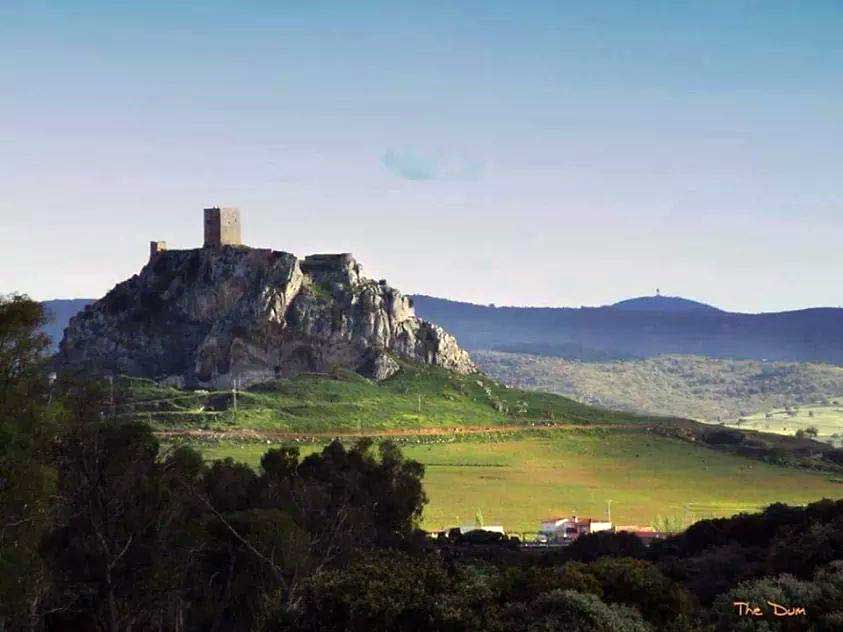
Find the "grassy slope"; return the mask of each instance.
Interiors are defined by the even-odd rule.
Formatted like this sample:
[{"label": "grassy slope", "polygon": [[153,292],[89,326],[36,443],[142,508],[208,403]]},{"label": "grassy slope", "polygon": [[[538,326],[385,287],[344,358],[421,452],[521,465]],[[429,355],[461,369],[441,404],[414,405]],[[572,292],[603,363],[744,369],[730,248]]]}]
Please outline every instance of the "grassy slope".
[{"label": "grassy slope", "polygon": [[[343,371],[332,377],[305,375],[239,393],[236,417],[229,392],[193,393],[160,387],[145,380],[122,380],[118,407],[122,416],[150,421],[160,430],[205,428],[229,433],[221,439],[198,443],[208,458],[231,456],[256,465],[269,440],[274,446],[280,442],[270,431],[306,433],[412,431],[430,427],[444,434],[399,438],[407,455],[428,465],[425,485],[431,501],[425,513],[425,528],[434,529],[471,520],[476,509],[481,509],[488,523],[501,523],[512,530],[534,530],[542,516],[573,511],[602,516],[608,499],[613,499],[616,522],[648,523],[660,515],[677,516],[726,515],[779,500],[798,503],[843,494],[843,486],[832,482],[833,475],[777,467],[655,434],[646,428],[669,421],[593,408],[559,396],[505,388],[482,376],[459,376],[430,367],[406,366],[400,374],[380,385]],[[235,431],[264,431],[260,442],[237,442]],[[489,432],[457,438],[451,430],[464,426],[488,428]],[[305,451],[318,449],[319,441],[301,447]]]},{"label": "grassy slope", "polygon": [[[625,430],[597,430],[545,431],[542,436],[495,442],[473,441],[404,445],[404,454],[426,464],[425,488],[430,500],[424,515],[424,528],[434,530],[458,524],[471,524],[476,510],[481,509],[487,524],[503,524],[508,530],[536,531],[540,518],[577,511],[580,515],[604,516],[609,498],[613,501],[613,520],[619,524],[649,524],[660,516],[689,520],[753,510],[775,501],[801,504],[824,497],[842,497],[843,487],[828,475],[775,466],[661,437]],[[267,445],[225,442],[201,447],[209,459],[231,456],[256,466]],[[321,447],[317,445],[301,446],[303,455]]]},{"label": "grassy slope", "polygon": [[[378,384],[349,371],[340,371],[329,377],[306,375],[255,387],[238,395],[238,409],[235,417],[229,392],[194,394],[155,385],[147,380],[124,381],[124,403],[118,407],[121,414],[152,422],[160,428],[189,427],[223,430],[235,424],[239,428],[307,433],[311,432],[437,428],[465,426],[526,425],[537,422],[558,423],[627,423],[646,422],[649,418],[599,409],[557,395],[509,389],[481,375],[460,376],[438,368],[406,365],[396,376]],[[212,411],[211,407],[228,407],[226,411]]]},{"label": "grassy slope", "polygon": [[843,391],[843,367],[804,363],[717,359],[694,356],[663,356],[642,360],[585,363],[554,357],[495,352],[474,352],[473,357],[490,376],[508,384],[562,394],[578,400],[611,408],[634,411],[656,411],[665,414],[709,421],[734,419],[791,405],[815,404],[837,398]]}]

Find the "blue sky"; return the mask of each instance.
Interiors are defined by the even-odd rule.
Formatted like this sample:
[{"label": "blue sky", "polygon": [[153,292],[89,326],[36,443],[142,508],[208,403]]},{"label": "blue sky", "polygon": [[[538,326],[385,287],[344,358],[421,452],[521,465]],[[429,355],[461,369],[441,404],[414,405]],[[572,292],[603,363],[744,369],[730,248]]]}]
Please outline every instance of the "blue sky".
[{"label": "blue sky", "polygon": [[604,304],[625,297],[661,290],[748,312],[843,303],[843,37],[843,1],[570,2],[316,2],[252,1],[166,2],[3,0],[0,4],[0,291],[22,290],[40,298],[100,295],[144,265],[149,239],[165,239],[174,248],[201,244],[201,208],[212,204],[241,206],[247,243],[295,252],[352,251],[370,274],[404,290],[484,303],[550,305]]}]

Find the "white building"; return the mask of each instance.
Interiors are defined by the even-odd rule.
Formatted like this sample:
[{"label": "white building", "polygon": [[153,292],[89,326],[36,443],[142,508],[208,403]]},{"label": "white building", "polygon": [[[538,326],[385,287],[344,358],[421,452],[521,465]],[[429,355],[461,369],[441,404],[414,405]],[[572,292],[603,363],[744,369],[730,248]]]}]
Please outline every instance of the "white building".
[{"label": "white building", "polygon": [[612,523],[608,521],[602,521],[589,518],[581,518],[574,515],[569,517],[553,517],[542,520],[539,530],[540,534],[545,535],[549,540],[572,541],[580,536],[601,531],[612,531]]}]

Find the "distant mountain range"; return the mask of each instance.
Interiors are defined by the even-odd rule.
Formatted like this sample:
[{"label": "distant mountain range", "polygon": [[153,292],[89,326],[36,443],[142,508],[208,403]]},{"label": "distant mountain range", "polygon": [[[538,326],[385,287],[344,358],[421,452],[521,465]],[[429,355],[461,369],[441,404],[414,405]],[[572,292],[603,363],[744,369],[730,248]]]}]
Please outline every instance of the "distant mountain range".
[{"label": "distant mountain range", "polygon": [[[822,362],[843,365],[843,308],[814,308],[776,313],[748,314],[728,312],[713,306],[680,297],[658,296],[632,298],[609,306],[592,308],[495,307],[454,301],[416,294],[412,298],[418,315],[443,327],[455,336],[461,345],[469,349],[484,349],[552,356],[585,361],[644,358],[667,354],[689,354],[723,358],[787,361]],[[89,299],[47,300],[45,305],[55,318],[46,331],[57,344],[70,317],[93,301]]]},{"label": "distant mountain range", "polygon": [[644,358],[667,354],[701,355],[718,358],[820,362],[843,364],[843,308],[816,308],[776,313],[748,314],[727,312],[712,306],[678,297],[655,296],[630,299],[605,307],[581,308],[496,307],[459,302],[416,294],[413,299],[417,314],[440,325],[453,334],[468,349],[486,349],[554,356],[587,361]]}]

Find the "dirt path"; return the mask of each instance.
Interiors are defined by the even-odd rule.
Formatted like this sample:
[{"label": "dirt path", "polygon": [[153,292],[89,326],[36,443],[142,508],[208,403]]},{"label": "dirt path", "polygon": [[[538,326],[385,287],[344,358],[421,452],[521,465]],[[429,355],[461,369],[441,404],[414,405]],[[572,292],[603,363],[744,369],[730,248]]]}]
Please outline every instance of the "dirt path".
[{"label": "dirt path", "polygon": [[645,430],[649,426],[642,424],[540,424],[532,425],[464,426],[448,428],[439,428],[375,429],[359,431],[305,432],[245,429],[219,430],[184,429],[159,431],[155,434],[163,439],[181,438],[203,440],[249,440],[253,441],[272,440],[314,440],[340,438],[349,439],[368,437],[373,438],[446,436],[466,436],[497,432],[507,433],[512,432],[525,432],[547,430],[572,430],[595,429],[624,430]]}]

